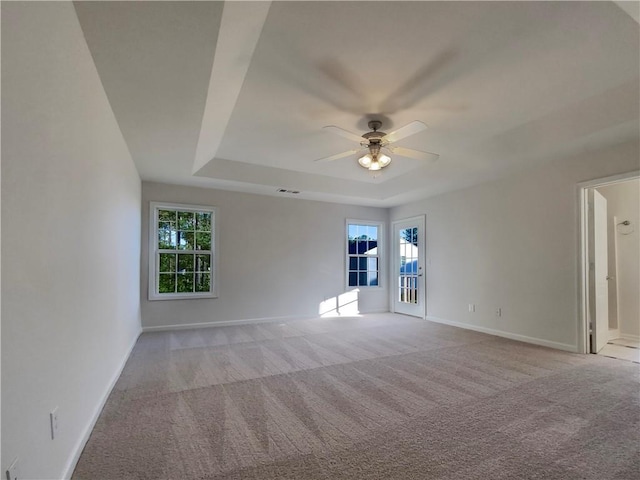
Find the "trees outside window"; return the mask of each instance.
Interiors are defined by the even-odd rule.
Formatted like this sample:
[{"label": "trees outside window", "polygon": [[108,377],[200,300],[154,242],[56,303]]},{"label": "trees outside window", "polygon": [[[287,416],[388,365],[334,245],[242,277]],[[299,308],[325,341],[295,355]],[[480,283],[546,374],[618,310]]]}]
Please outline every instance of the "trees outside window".
[{"label": "trees outside window", "polygon": [[151,215],[150,250],[150,267],[149,298],[153,300],[183,298],[213,297],[215,290],[215,261],[216,257],[215,232],[215,207],[157,203],[152,201],[150,211]]}]

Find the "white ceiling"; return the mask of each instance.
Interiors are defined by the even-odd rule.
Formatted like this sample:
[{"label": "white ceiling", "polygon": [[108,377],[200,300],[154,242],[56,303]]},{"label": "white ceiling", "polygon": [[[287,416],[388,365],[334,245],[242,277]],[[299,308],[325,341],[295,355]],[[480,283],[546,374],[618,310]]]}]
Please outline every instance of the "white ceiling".
[{"label": "white ceiling", "polygon": [[[277,187],[302,191],[299,197],[376,206],[391,206],[478,183],[524,169],[535,163],[638,138],[640,127],[640,27],[633,9],[603,2],[302,2],[76,2],[75,8],[111,106],[143,180],[148,180],[277,195]],[[363,134],[370,118],[381,119],[386,132],[418,119],[431,128],[398,143],[403,146],[441,154],[434,165],[396,156],[380,177],[372,178],[351,156],[328,164],[312,160],[357,147],[348,140],[322,130],[324,125],[335,125]]]}]

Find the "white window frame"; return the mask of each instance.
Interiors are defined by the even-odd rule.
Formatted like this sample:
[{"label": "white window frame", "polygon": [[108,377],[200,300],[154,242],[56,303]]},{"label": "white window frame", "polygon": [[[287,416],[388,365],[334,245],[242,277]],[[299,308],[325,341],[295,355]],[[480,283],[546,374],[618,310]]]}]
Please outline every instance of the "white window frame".
[{"label": "white window frame", "polygon": [[[385,233],[385,226],[384,222],[379,221],[352,219],[346,219],[344,235],[345,243],[345,263],[344,267],[345,275],[345,291],[356,289],[380,289],[384,288],[384,255],[386,246],[384,231]],[[377,256],[370,256],[370,258],[378,258],[378,285],[356,286],[349,286],[350,259],[349,248],[349,225],[355,225],[374,226],[378,228],[377,252]]]},{"label": "white window frame", "polygon": [[[210,206],[160,202],[150,202],[149,213],[149,277],[148,296],[149,300],[172,300],[181,299],[218,298],[218,283],[217,279],[218,267],[218,245],[217,208]],[[174,210],[183,211],[206,212],[211,214],[211,250],[201,252],[211,253],[211,261],[210,292],[192,292],[158,293],[159,283],[159,262],[158,235],[158,210]],[[188,250],[181,252],[188,253],[199,252]],[[181,249],[175,252],[180,253]]]}]

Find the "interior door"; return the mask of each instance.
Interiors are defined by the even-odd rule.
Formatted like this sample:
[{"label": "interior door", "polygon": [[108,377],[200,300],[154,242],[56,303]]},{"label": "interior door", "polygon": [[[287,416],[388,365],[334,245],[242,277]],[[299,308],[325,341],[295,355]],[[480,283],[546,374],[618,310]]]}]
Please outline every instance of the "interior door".
[{"label": "interior door", "polygon": [[395,312],[425,318],[425,281],[424,270],[425,248],[425,220],[424,216],[393,222],[393,260],[394,294],[393,306]]},{"label": "interior door", "polygon": [[607,235],[607,201],[598,191],[592,190],[591,206],[590,211],[592,230],[591,235],[593,248],[590,263],[592,267],[592,293],[593,305],[591,309],[592,315],[591,327],[592,331],[592,352],[597,353],[606,345],[609,339],[608,302],[608,258]]}]

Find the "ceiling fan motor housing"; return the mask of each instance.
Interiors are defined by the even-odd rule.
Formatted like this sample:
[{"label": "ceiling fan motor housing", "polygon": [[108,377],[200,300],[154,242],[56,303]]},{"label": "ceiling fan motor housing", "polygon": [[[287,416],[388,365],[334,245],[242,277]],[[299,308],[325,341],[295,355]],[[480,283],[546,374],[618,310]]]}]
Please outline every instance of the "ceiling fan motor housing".
[{"label": "ceiling fan motor housing", "polygon": [[373,144],[380,144],[383,137],[387,135],[385,132],[378,131],[382,124],[381,122],[376,120],[368,121],[368,126],[373,130],[362,135],[366,142],[361,142],[362,145],[367,145],[371,146]]}]

